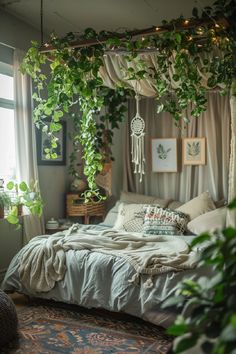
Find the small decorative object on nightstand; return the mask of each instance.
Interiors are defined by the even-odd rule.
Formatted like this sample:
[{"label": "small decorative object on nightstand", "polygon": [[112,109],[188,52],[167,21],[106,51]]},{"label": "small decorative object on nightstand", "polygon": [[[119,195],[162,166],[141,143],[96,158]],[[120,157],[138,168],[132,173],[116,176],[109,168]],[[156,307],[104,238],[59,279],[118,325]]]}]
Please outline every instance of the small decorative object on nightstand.
[{"label": "small decorative object on nightstand", "polygon": [[94,202],[84,203],[84,198],[83,198],[78,194],[68,193],[66,197],[66,207],[67,217],[76,217],[80,216],[84,217],[84,224],[89,224],[91,215],[92,216],[98,216],[104,218],[105,214],[105,206],[104,202]]}]

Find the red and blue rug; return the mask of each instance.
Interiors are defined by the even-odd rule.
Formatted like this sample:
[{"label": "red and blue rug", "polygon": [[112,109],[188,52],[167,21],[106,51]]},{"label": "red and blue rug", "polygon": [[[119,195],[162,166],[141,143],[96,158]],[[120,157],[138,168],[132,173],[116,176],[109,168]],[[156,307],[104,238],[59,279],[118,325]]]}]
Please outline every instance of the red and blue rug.
[{"label": "red and blue rug", "polygon": [[1,353],[34,354],[50,354],[55,353],[82,354],[116,354],[121,353],[134,354],[149,353],[166,354],[170,348],[172,339],[166,335],[164,329],[141,320],[130,316],[115,314],[104,311],[92,310],[87,310],[77,306],[55,305],[46,306],[42,304],[35,304],[26,307],[18,312],[19,324],[19,338],[17,344],[12,345],[11,349],[2,351]]}]

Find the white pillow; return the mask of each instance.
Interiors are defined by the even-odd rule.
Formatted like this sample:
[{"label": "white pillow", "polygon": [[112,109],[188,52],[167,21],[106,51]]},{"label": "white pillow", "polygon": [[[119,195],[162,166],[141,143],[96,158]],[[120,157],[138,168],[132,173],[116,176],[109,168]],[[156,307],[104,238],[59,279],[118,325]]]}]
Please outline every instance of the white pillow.
[{"label": "white pillow", "polygon": [[195,198],[184,204],[180,207],[175,210],[180,211],[188,215],[189,215],[191,221],[200,215],[210,211],[216,209],[215,205],[209,193],[208,192],[204,192]]},{"label": "white pillow", "polygon": [[117,201],[114,207],[110,209],[105,218],[103,222],[103,224],[110,226],[113,226],[115,223],[118,216],[118,208],[120,204],[120,201]]},{"label": "white pillow", "polygon": [[121,203],[118,208],[118,216],[114,226],[115,229],[118,229],[133,232],[141,232],[143,227],[144,219],[145,214],[144,207],[147,204],[129,204]]},{"label": "white pillow", "polygon": [[222,207],[206,213],[197,217],[189,222],[187,225],[188,230],[195,234],[199,234],[208,231],[213,231],[217,229],[221,229],[225,228],[226,222],[226,215],[227,209],[226,207]]}]

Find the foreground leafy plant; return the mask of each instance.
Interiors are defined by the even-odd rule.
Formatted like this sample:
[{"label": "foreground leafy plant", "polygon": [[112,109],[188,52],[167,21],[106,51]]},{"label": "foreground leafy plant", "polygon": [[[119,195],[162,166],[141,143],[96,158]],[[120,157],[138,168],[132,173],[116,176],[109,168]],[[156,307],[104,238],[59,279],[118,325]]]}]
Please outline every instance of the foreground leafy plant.
[{"label": "foreground leafy plant", "polygon": [[[179,336],[174,353],[180,353],[197,345],[196,349],[196,353],[200,353],[200,347],[202,352],[209,354],[236,354],[236,340],[236,228],[229,227],[219,232],[200,234],[192,243],[192,247],[198,246],[207,241],[209,243],[202,253],[198,267],[205,266],[212,271],[212,276],[201,277],[197,281],[187,280],[183,281],[178,290],[175,297],[166,301],[165,307],[176,305],[182,309],[182,313],[177,319],[175,323],[168,329],[168,333],[175,336]],[[228,207],[236,210],[236,198]]]}]

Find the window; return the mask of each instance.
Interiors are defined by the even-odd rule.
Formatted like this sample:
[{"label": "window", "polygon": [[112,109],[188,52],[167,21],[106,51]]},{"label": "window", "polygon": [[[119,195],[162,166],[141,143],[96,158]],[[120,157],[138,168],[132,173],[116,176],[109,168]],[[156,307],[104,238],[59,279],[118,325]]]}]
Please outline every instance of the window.
[{"label": "window", "polygon": [[15,177],[16,169],[15,139],[14,118],[14,100],[13,77],[13,69],[11,65],[0,62],[0,178],[3,178],[5,182]]}]

